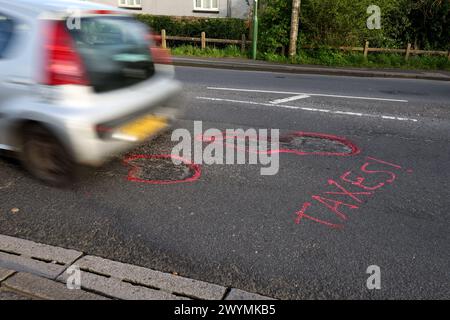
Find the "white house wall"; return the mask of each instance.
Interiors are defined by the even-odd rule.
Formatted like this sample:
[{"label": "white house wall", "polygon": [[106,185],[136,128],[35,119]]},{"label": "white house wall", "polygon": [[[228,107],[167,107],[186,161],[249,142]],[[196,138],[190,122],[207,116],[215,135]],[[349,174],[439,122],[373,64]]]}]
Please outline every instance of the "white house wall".
[{"label": "white house wall", "polygon": [[[142,10],[132,10],[137,13],[145,13],[155,15],[185,16],[208,17],[227,17],[229,9],[231,9],[231,16],[238,18],[246,18],[248,14],[248,6],[246,0],[219,0],[219,13],[203,12],[198,12],[194,11],[194,0],[142,0]],[[119,0],[94,0],[94,2],[105,4],[118,7]]]}]

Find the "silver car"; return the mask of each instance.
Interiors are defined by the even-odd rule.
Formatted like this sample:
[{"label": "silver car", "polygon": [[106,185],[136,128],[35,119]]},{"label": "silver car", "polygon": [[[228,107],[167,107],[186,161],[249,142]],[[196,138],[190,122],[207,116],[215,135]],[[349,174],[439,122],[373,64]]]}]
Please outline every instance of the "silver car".
[{"label": "silver car", "polygon": [[87,2],[56,0],[37,1],[31,0],[0,0],[0,149],[11,151],[18,154],[23,164],[32,175],[46,183],[59,186],[72,181],[79,166],[100,166],[111,156],[129,150],[163,130],[177,114],[180,106],[175,102],[182,86],[174,79],[174,69],[170,62],[170,56],[161,49],[156,48],[148,28],[126,13],[115,8]]}]

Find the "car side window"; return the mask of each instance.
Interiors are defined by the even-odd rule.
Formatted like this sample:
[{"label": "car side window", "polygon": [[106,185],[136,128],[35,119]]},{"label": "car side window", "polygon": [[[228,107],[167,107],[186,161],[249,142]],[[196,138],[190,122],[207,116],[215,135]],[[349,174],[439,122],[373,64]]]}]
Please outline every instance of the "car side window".
[{"label": "car side window", "polygon": [[9,17],[0,12],[0,59],[3,58],[10,43],[13,36],[14,30],[14,21]]}]

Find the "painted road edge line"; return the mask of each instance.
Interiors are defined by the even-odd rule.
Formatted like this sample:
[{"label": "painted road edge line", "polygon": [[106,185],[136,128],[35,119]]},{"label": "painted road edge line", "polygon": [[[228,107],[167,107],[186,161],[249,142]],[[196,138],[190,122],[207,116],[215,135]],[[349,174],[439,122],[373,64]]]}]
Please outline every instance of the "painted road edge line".
[{"label": "painted road edge line", "polygon": [[328,97],[337,98],[352,99],[367,100],[382,101],[395,102],[408,103],[408,100],[383,98],[373,97],[349,96],[345,95],[321,94],[313,93],[291,92],[266,90],[250,89],[228,88],[220,87],[207,87],[208,90],[232,91],[239,92],[267,93],[274,94],[282,94],[300,96],[311,96]]},{"label": "painted road edge line", "polygon": [[266,106],[286,109],[307,111],[341,115],[352,116],[365,117],[376,118],[386,120],[409,121],[414,122],[418,122],[418,119],[410,118],[388,115],[380,115],[354,112],[335,110],[324,109],[305,107],[291,106],[278,104],[257,102],[252,101],[238,100],[218,98],[204,97],[199,96],[195,98],[199,100],[216,101],[234,103],[244,104],[251,105]]}]

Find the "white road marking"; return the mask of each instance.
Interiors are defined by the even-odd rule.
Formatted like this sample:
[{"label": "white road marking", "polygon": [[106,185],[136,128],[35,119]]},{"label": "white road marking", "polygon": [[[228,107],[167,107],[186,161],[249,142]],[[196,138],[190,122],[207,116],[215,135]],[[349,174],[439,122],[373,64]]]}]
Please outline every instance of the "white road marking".
[{"label": "white road marking", "polygon": [[196,99],[202,100],[217,101],[226,102],[237,103],[253,105],[266,106],[290,109],[300,110],[304,108],[294,106],[277,105],[269,103],[264,103],[249,101],[236,100],[228,99],[215,98],[205,97],[196,97]]},{"label": "white road marking", "polygon": [[303,95],[296,95],[288,98],[273,100],[275,101],[271,101],[272,104],[279,104],[293,101],[302,99],[309,98],[310,96],[302,94]]},{"label": "white road marking", "polygon": [[368,117],[389,120],[407,121],[418,122],[419,120],[411,118],[400,117],[389,115],[381,115],[361,113],[352,112],[336,110],[323,109],[313,108],[294,106],[283,105],[270,103],[265,103],[250,101],[238,100],[217,98],[205,97],[199,97],[201,96],[195,98],[201,100],[202,100],[227,102],[243,104],[252,105],[266,106],[280,108],[296,110],[300,110],[314,112],[319,112],[324,113],[345,115],[349,116]]},{"label": "white road marking", "polygon": [[307,93],[295,92],[275,91],[267,90],[245,89],[232,88],[212,87],[207,87],[208,90],[217,90],[226,91],[245,92],[266,93],[277,94],[281,94],[301,96],[301,95],[312,96],[329,97],[336,98],[353,99],[366,100],[383,101],[396,102],[407,103],[409,100],[390,99],[384,98],[370,97],[350,96],[343,95],[321,94]]}]

